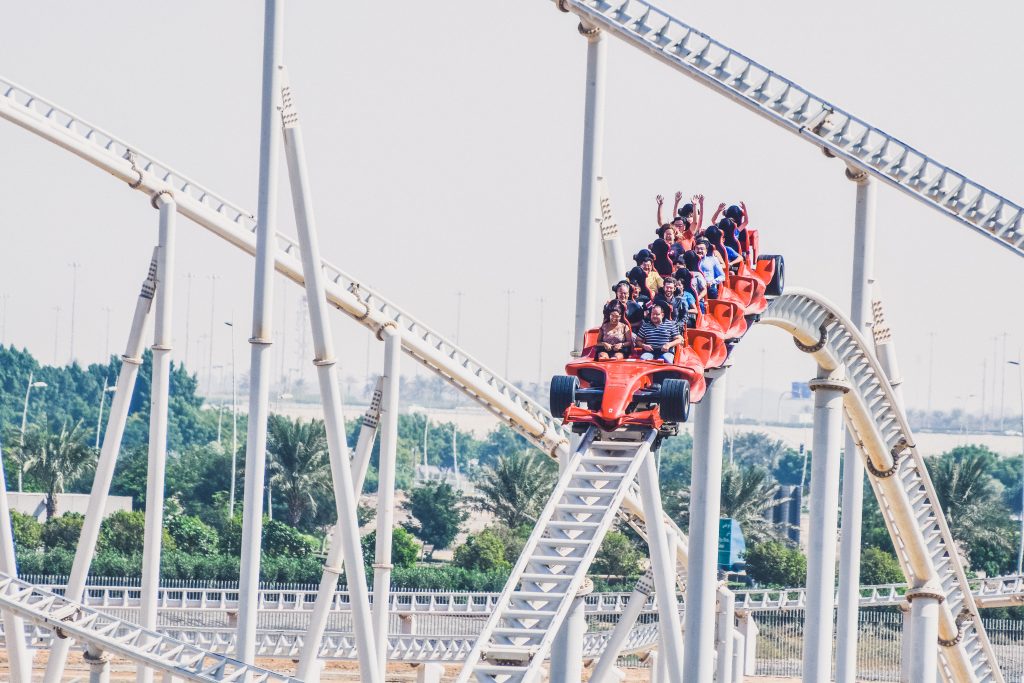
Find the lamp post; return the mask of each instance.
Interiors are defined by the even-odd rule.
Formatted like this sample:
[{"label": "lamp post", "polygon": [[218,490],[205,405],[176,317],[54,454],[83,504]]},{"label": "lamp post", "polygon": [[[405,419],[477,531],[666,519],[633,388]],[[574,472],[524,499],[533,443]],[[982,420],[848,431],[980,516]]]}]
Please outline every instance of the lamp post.
[{"label": "lamp post", "polygon": [[231,458],[230,486],[229,501],[229,515],[233,517],[235,502],[236,474],[237,442],[237,388],[235,366],[235,350],[233,316],[231,321],[224,321],[224,324],[230,328],[231,366],[232,398],[232,435]]},{"label": "lamp post", "polygon": [[[29,378],[24,401],[22,422],[21,423],[20,439],[22,447],[24,444],[24,440],[27,423],[27,415],[30,393],[32,388],[44,388],[48,386],[46,382],[40,381],[33,381],[33,374],[30,370]],[[24,467],[23,463],[19,463],[18,474],[18,492],[22,492],[22,487],[23,471]]]},{"label": "lamp post", "polygon": [[95,442],[95,447],[98,451],[100,447],[100,440],[102,420],[105,398],[108,393],[114,393],[116,390],[116,386],[109,386],[106,377],[104,377],[104,383],[100,401],[98,418],[97,422]]},{"label": "lamp post", "polygon": [[[1024,359],[1024,354],[1019,353],[1019,360],[1015,361],[1008,361],[1008,364],[1016,366],[1018,370],[1018,374],[1021,410],[1022,460],[1024,460],[1024,365],[1021,364]],[[1024,467],[1022,467],[1022,486],[1021,503],[1022,507],[1021,516],[1021,539],[1018,552],[1017,569],[1017,575],[1024,573]]]}]

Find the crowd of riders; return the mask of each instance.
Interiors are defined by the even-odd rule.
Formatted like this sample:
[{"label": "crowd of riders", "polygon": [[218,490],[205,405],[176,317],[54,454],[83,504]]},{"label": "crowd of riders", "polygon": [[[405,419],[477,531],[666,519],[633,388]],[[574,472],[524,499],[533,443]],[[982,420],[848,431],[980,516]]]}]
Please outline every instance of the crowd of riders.
[{"label": "crowd of riders", "polygon": [[723,203],[719,204],[708,224],[704,227],[704,196],[699,194],[680,207],[684,194],[676,191],[671,222],[663,222],[664,197],[657,195],[657,239],[633,255],[635,266],[613,288],[614,297],[603,306],[603,321],[598,334],[596,353],[598,359],[628,358],[636,350],[644,360],[661,359],[671,363],[677,346],[683,342],[682,329],[696,326],[698,315],[706,312],[706,299],[716,299],[729,271],[734,271],[743,262],[751,263],[754,252],[747,233],[749,218],[745,204],[727,206]]}]

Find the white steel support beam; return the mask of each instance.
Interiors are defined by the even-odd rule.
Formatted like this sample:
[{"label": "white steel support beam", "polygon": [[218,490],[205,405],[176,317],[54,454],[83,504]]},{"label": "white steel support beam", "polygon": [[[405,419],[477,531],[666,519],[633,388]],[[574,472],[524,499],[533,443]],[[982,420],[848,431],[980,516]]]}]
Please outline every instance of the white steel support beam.
[{"label": "white steel support beam", "polygon": [[607,43],[603,31],[581,22],[579,29],[587,41],[587,64],[581,190],[574,347],[573,354],[577,357],[582,351],[585,331],[596,326],[598,319],[596,296],[597,260],[600,239],[599,228],[600,213],[599,198],[599,177],[602,166],[606,59]]},{"label": "white steel support beam", "polygon": [[89,678],[89,683],[109,683],[110,679],[110,671],[109,656],[101,649],[91,646],[86,648],[83,654],[84,661],[88,664],[90,669]]},{"label": "white steel support beam", "polygon": [[[107,426],[97,464],[87,508],[69,579],[64,591],[68,600],[76,602],[82,600],[86,580],[95,549],[126,424],[135,384],[142,358],[144,332],[149,319],[156,287],[157,251],[155,251],[138,297],[113,398],[111,403]],[[45,683],[60,683],[71,644],[68,639],[56,639],[49,651],[44,679]]]},{"label": "white steel support beam", "polygon": [[906,596],[910,604],[911,635],[910,642],[903,644],[903,648],[911,650],[908,660],[908,679],[911,683],[924,682],[930,683],[937,680],[939,629],[939,605],[944,599],[941,588],[932,584],[926,584],[921,588],[909,591]]},{"label": "white steel support beam", "polygon": [[[31,655],[28,649],[25,637],[24,620],[14,612],[3,611],[2,617],[9,671],[12,683],[31,683]],[[17,569],[15,551],[2,458],[0,458],[0,571],[9,576],[16,576]]]},{"label": "white steel support beam", "polygon": [[803,653],[803,680],[808,683],[831,681],[833,636],[833,617],[835,605],[835,575],[839,495],[840,455],[843,410],[842,397],[850,388],[844,380],[830,376],[830,371],[818,367],[818,377],[809,383],[814,396],[810,513],[807,546],[808,559],[805,634]]},{"label": "white steel support beam", "polygon": [[381,416],[383,423],[379,461],[377,520],[373,593],[373,623],[378,669],[383,679],[387,666],[390,583],[392,564],[391,550],[394,521],[394,500],[397,459],[401,340],[393,327],[381,328],[384,344],[384,365]]},{"label": "white steel support beam", "polygon": [[601,242],[607,279],[609,289],[624,278],[626,272],[625,263],[618,226],[615,222],[611,211],[610,196],[607,182],[602,176],[599,180],[599,189],[600,217],[599,221]]},{"label": "white steel support beam", "polygon": [[356,496],[360,493],[366,476],[381,416],[381,411],[383,378],[378,378],[371,396],[370,404],[363,416],[352,461],[352,467]]},{"label": "white steel support beam", "polygon": [[279,155],[281,146],[281,129],[278,109],[280,69],[283,51],[283,0],[265,0],[265,12],[262,77],[261,126],[252,329],[251,327],[250,385],[247,430],[241,559],[240,567],[237,657],[248,665],[254,663],[257,619],[257,593],[259,586],[263,507],[263,493],[265,485],[267,425],[268,420],[273,308],[273,284]]},{"label": "white steel support beam", "polygon": [[[334,547],[340,547],[351,594],[354,634],[361,657],[360,676],[365,683],[377,683],[382,680],[378,666],[378,658],[360,541],[356,509],[358,492],[355,487],[347,443],[341,396],[325,291],[325,281],[302,138],[302,133],[290,88],[286,84],[281,97],[285,149],[303,269],[316,366],[324,418],[338,520]],[[307,667],[309,671],[299,676],[310,681],[318,678],[320,668],[317,657],[322,636],[318,622],[311,622],[300,668]],[[325,574],[340,575],[341,566],[325,567]]]},{"label": "white steel support beam", "polygon": [[684,680],[681,663],[683,659],[683,641],[676,592],[675,564],[668,555],[668,540],[662,506],[655,455],[651,453],[643,462],[637,477],[640,487],[642,504],[648,523],[649,537],[648,542],[654,576],[662,641],[664,650],[661,655],[666,661],[665,668],[669,677],[661,683],[679,683]]},{"label": "white steel support beam", "polygon": [[[172,323],[175,257],[176,205],[169,192],[153,196],[152,205],[159,209],[159,239],[157,251],[157,285],[154,333],[154,342],[152,346],[152,371],[144,541],[142,561],[140,625],[146,629],[155,630],[157,625],[158,599],[162,543],[170,381],[171,375]],[[138,669],[137,678],[138,683],[149,683],[153,677],[152,669],[143,667]]]},{"label": "white steel support beam", "polygon": [[[859,581],[864,469],[860,459],[854,437],[847,431],[845,442],[843,464],[842,513],[836,645],[836,683],[855,683],[856,664],[859,604]],[[869,306],[873,276],[875,229],[875,185],[865,171],[854,167],[847,167],[846,176],[856,184],[855,220],[851,298],[851,322],[863,333],[871,320]]]},{"label": "white steel support beam", "polygon": [[725,413],[726,367],[708,371],[709,387],[701,401],[695,406],[690,505],[689,560],[685,598],[685,630],[684,679],[689,683],[711,683],[714,672],[713,658],[709,655],[714,649],[716,602],[718,534],[720,510],[724,419]]},{"label": "white steel support beam", "polygon": [[[718,617],[715,660],[716,667],[715,680],[726,683],[733,681],[733,673],[734,659],[733,655],[735,622],[735,596],[724,584],[718,588]],[[819,680],[827,681],[827,678]]]},{"label": "white steel support beam", "polygon": [[609,637],[607,643],[590,676],[589,683],[617,683],[616,668],[616,661],[631,631],[640,615],[644,610],[648,599],[654,591],[653,578],[653,572],[649,569],[646,574],[640,578],[635,588],[629,596],[628,601]]},{"label": "white steel support beam", "polygon": [[[553,643],[550,659],[549,683],[578,683],[582,680],[583,664],[583,646],[587,628],[584,597],[578,593],[573,600],[566,618]],[[592,586],[588,581],[585,585]]]}]

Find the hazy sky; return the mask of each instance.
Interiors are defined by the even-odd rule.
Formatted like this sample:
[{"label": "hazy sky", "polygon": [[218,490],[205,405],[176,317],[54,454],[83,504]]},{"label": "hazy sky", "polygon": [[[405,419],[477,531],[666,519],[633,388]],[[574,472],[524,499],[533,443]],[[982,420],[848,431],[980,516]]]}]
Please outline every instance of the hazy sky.
[{"label": "hazy sky", "polygon": [[[444,332],[455,335],[457,292],[463,291],[461,343],[500,372],[505,364],[505,291],[513,289],[510,375],[530,382],[557,371],[566,358],[572,321],[586,46],[572,17],[559,13],[548,0],[493,0],[475,3],[288,3],[285,54],[302,117],[324,256]],[[1024,144],[1014,113],[1020,106],[1017,45],[1024,7],[1005,3],[897,3],[741,2],[693,3],[662,1],[676,16],[1019,203],[1024,197],[1019,181]],[[72,3],[38,0],[1,9],[0,74],[71,110],[235,201],[255,211],[263,3],[253,1]],[[845,306],[849,299],[854,190],[837,161],[615,39],[609,44],[605,163],[615,213],[630,253],[653,238],[655,193],[703,192],[709,204],[745,200],[767,250],[786,254],[789,284],[815,289]],[[8,296],[4,342],[26,346],[45,362],[68,362],[73,261],[79,263],[75,355],[84,363],[105,355],[106,307],[111,307],[111,351],[121,352],[133,301],[156,237],[157,217],[145,196],[7,122],[0,124],[0,296]],[[989,408],[1000,400],[1003,333],[1012,359],[1024,340],[1021,259],[885,186],[878,190],[877,277],[898,347],[909,405],[925,408],[930,381],[933,407]],[[229,330],[221,323],[235,315],[239,370],[247,366],[252,259],[184,220],[179,244],[175,330],[177,358],[187,357],[205,379],[211,316],[211,275],[217,274],[213,366],[229,360]],[[739,394],[765,381],[776,392],[813,375],[813,366],[775,329],[754,329],[736,352],[732,388]],[[298,289],[278,278],[276,323],[288,367],[298,363]],[[344,373],[363,376],[368,335],[340,315],[335,324]],[[286,178],[282,173],[281,228],[293,234]],[[1017,410],[1016,374],[1006,377],[1007,412]],[[934,332],[934,369],[929,378],[929,342]],[[374,341],[371,363],[379,368],[380,351]],[[190,272],[192,311],[185,314]]]}]

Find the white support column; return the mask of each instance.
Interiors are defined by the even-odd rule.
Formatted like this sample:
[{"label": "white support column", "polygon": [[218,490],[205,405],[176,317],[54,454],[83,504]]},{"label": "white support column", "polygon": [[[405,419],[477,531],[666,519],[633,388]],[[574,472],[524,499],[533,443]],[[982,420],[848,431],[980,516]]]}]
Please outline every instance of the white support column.
[{"label": "white support column", "polygon": [[712,652],[714,648],[717,575],[718,530],[719,526],[726,387],[726,367],[707,371],[707,377],[711,382],[702,400],[695,406],[690,504],[689,557],[686,588],[684,678],[689,683],[711,683],[714,672]]},{"label": "white support column", "polygon": [[[863,484],[863,465],[852,436],[846,433],[843,466],[842,515],[836,645],[836,683],[853,683],[856,679],[856,665],[859,601],[859,581]],[[873,273],[875,230],[875,186],[866,172],[855,168],[847,168],[846,176],[856,184],[856,200],[851,307],[851,321],[863,331],[870,320],[869,302]]]},{"label": "white support column", "polygon": [[581,189],[574,347],[573,352],[577,357],[582,351],[585,331],[596,326],[599,319],[596,300],[597,286],[597,259],[600,239],[599,230],[599,219],[600,215],[598,177],[602,168],[605,82],[605,62],[607,44],[603,33],[598,27],[591,27],[580,22],[579,30],[588,42]]},{"label": "white support column", "polygon": [[911,608],[910,604],[904,601],[899,604],[902,620],[900,658],[900,683],[911,683],[910,672],[911,670],[912,644],[912,627]]},{"label": "white support column", "polygon": [[716,669],[715,680],[721,683],[727,683],[731,681],[733,676],[733,635],[735,628],[735,595],[723,584],[718,589],[718,612],[716,642]]},{"label": "white support column", "polygon": [[371,399],[370,405],[363,416],[352,462],[353,475],[356,485],[355,492],[357,496],[362,491],[379,425],[382,396],[383,378],[378,378]]},{"label": "white support column", "polygon": [[251,665],[255,659],[261,541],[266,462],[266,449],[271,361],[274,257],[276,246],[277,187],[281,132],[279,113],[279,68],[282,63],[283,41],[283,0],[265,0],[264,45],[262,71],[261,132],[260,144],[255,269],[253,296],[253,318],[251,331],[250,380],[244,482],[242,542],[239,584],[239,604],[236,658]]},{"label": "white support column", "polygon": [[[681,663],[683,659],[683,639],[676,596],[675,565],[672,558],[668,557],[667,537],[654,452],[645,457],[637,476],[643,509],[648,525],[648,542],[656,590],[660,629],[664,651],[660,654],[666,660],[667,679],[661,683],[678,683],[684,680]],[[666,571],[671,566],[672,572]]]},{"label": "white support column", "polygon": [[925,586],[908,591],[905,597],[910,603],[912,624],[909,663],[909,680],[914,683],[923,682],[930,683],[937,680],[939,605],[944,599],[940,586],[926,584]]},{"label": "white support column", "polygon": [[[5,647],[8,656],[10,676],[12,683],[31,683],[31,655],[26,642],[23,618],[12,612],[4,612],[2,618],[5,637]],[[11,577],[17,577],[17,567],[5,478],[2,460],[0,458],[0,571]]]},{"label": "white support column", "polygon": [[[329,309],[326,297],[326,279],[323,269],[300,128],[292,94],[289,90],[282,94],[282,117],[285,147],[313,341],[316,367],[323,410],[338,522],[334,548],[340,548],[340,555],[333,553],[334,564],[325,567],[325,574],[335,583],[344,563],[351,605],[353,629],[360,662],[360,678],[367,683],[377,683],[383,679],[378,664],[379,652],[375,642],[373,621],[366,582],[356,511],[358,493],[356,489],[347,445],[341,393],[328,314]],[[332,587],[329,595],[318,595],[314,605],[315,619],[311,619],[299,665],[299,678],[315,682],[321,669],[318,658],[326,616],[334,592]]]},{"label": "white support column", "polygon": [[751,676],[755,675],[756,669],[756,653],[757,639],[759,630],[752,612],[741,612],[737,614],[738,629],[743,637],[742,675]]},{"label": "white support column", "polygon": [[602,177],[597,179],[599,184],[599,205],[600,209],[599,220],[600,235],[609,290],[618,282],[623,279],[626,271],[624,258],[618,226],[613,219],[610,203],[610,195],[606,179]]},{"label": "white support column", "polygon": [[647,660],[650,664],[648,681],[651,683],[666,683],[660,677],[662,670],[661,666],[659,664],[659,659],[661,658],[661,654],[657,651],[651,651],[648,655]]},{"label": "white support column", "polygon": [[732,677],[729,683],[742,683],[744,679],[745,638],[739,631],[734,629],[732,634],[733,640]]},{"label": "white support column", "polygon": [[[154,334],[152,349],[152,370],[145,521],[140,600],[140,627],[156,630],[162,542],[169,399],[172,339],[173,283],[174,278],[176,205],[169,193],[161,193],[154,196],[152,204],[160,211],[159,244],[157,251],[157,285]],[[138,683],[149,683],[154,678],[152,669],[140,668],[137,675]]]},{"label": "white support column", "polygon": [[416,683],[441,683],[445,670],[445,665],[435,662],[420,663],[417,668]]},{"label": "white support column", "polygon": [[643,610],[647,600],[654,591],[653,578],[653,572],[649,569],[646,574],[640,578],[609,637],[605,647],[600,656],[589,679],[589,683],[615,683],[616,661],[629,634]]},{"label": "white support column", "polygon": [[807,572],[803,660],[803,680],[809,683],[818,683],[832,679],[833,616],[835,605],[835,576],[839,494],[840,454],[843,408],[842,397],[850,388],[844,380],[830,377],[828,371],[818,367],[818,377],[809,383],[814,398],[810,510],[807,548],[808,566]]},{"label": "white support column", "polygon": [[[63,595],[72,602],[80,602],[91,562],[93,558],[126,423],[137,376],[142,362],[144,332],[149,319],[156,287],[157,251],[155,251],[137,300],[127,343],[110,408],[107,426],[96,468],[87,508],[69,579]],[[44,679],[45,683],[59,683],[72,643],[71,639],[54,639],[50,648]]]},{"label": "white support column", "polygon": [[549,683],[578,683],[582,680],[583,664],[583,642],[587,629],[584,596],[592,591],[593,584],[588,578],[575,597],[566,618],[558,632],[553,643],[550,658]]},{"label": "white support column", "polygon": [[401,340],[394,328],[385,327],[381,329],[384,344],[384,365],[381,416],[383,424],[379,462],[377,519],[373,595],[373,618],[374,634],[377,650],[378,669],[383,676],[387,669],[390,581],[392,565],[391,549],[394,521],[394,494],[397,463],[398,422],[400,373]]},{"label": "white support column", "polygon": [[110,675],[109,656],[104,652],[90,646],[83,652],[83,660],[88,664],[90,669],[89,678],[89,683],[109,683],[110,679]]}]

